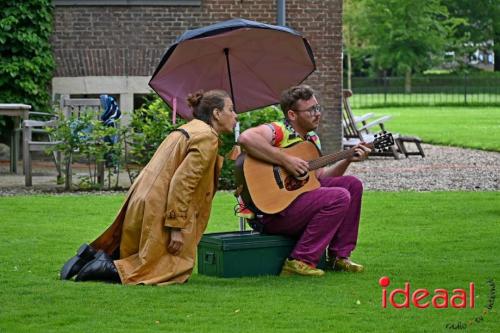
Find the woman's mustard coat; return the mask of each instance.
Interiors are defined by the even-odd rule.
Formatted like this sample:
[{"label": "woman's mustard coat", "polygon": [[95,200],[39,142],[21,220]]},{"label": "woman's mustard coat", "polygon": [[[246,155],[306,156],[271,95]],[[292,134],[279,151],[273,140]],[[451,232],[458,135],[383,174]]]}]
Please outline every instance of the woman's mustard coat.
[{"label": "woman's mustard coat", "polygon": [[[111,254],[119,247],[120,259],[114,261],[123,284],[160,284],[183,283],[190,277],[194,266],[197,246],[206,228],[211,210],[211,203],[217,187],[217,183],[223,159],[218,154],[219,139],[215,130],[204,122],[199,120],[192,120],[169,135],[160,146],[150,161],[142,171],[131,187],[124,203],[112,225],[90,245]],[[180,228],[184,239],[184,245],[181,253],[175,256],[167,252],[167,247],[170,241],[170,227]]]}]

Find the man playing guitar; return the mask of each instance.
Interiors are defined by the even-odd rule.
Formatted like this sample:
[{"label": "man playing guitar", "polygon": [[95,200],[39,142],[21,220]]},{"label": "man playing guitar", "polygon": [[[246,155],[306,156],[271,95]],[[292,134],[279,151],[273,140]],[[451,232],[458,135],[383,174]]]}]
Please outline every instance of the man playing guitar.
[{"label": "man playing guitar", "polygon": [[[327,248],[327,269],[361,273],[363,266],[352,262],[349,257],[357,242],[363,186],[360,180],[352,176],[343,176],[350,163],[365,160],[371,149],[361,144],[354,148],[354,154],[330,167],[324,167],[315,171],[321,187],[300,195],[285,209],[275,214],[263,214],[260,220],[264,232],[271,234],[278,234],[298,237],[298,242],[282,267],[282,275],[296,274],[310,276],[323,276],[325,271],[315,268]],[[309,163],[303,159],[283,153],[282,148],[307,140],[315,144],[320,150],[320,141],[315,133],[320,121],[321,109],[311,87],[300,84],[283,92],[280,104],[285,116],[285,121],[261,125],[244,131],[239,138],[239,143],[250,156],[271,164],[280,166],[299,179],[309,171]]]}]

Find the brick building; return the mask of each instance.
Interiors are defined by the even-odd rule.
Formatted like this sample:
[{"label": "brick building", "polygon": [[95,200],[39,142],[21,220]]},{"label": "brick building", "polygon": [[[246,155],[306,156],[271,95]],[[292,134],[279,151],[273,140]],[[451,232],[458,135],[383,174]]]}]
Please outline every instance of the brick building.
[{"label": "brick building", "polygon": [[[276,25],[277,7],[276,0],[175,0],[54,0],[54,32],[52,41],[56,62],[56,70],[52,85],[53,95],[92,95],[106,93],[118,96],[122,110],[126,113],[134,109],[134,96],[151,92],[147,84],[165,49],[184,31],[231,18],[239,17]],[[325,111],[320,130],[323,144],[327,152],[339,149],[341,140],[342,38],[342,0],[287,0],[286,5],[286,25],[302,33],[309,40],[315,55],[317,69],[306,82],[316,89]]]}]

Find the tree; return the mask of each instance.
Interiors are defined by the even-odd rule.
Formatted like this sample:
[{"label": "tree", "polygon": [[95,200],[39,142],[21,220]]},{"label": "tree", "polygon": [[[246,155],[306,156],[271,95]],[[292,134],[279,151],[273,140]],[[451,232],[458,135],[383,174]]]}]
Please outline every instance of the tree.
[{"label": "tree", "polygon": [[23,1],[5,0],[2,4],[2,8],[0,16],[0,103],[25,103],[33,105],[36,110],[48,111],[50,104],[49,86],[54,68],[54,61],[50,41],[52,30],[52,0],[27,0]]},{"label": "tree", "polygon": [[[473,1],[465,0],[443,0],[443,4],[447,6],[448,10],[452,16],[463,19],[466,23],[456,27],[455,36],[458,40],[465,40],[471,42],[474,49],[486,43],[493,42],[493,49],[495,56],[494,65],[495,71],[500,71],[500,3],[496,0],[477,0]],[[462,47],[465,45],[459,45]]]},{"label": "tree", "polygon": [[343,50],[345,55],[347,71],[347,85],[348,89],[352,89],[351,80],[353,69],[353,61],[360,61],[366,53],[363,51],[367,49],[366,41],[360,36],[360,29],[361,25],[359,23],[363,20],[364,10],[363,1],[355,0],[344,0],[343,5]]},{"label": "tree", "polygon": [[370,51],[373,56],[374,66],[381,71],[405,75],[405,92],[411,92],[411,77],[413,72],[418,72],[429,68],[444,57],[447,44],[450,36],[458,22],[449,18],[447,8],[441,4],[439,0],[423,0],[419,1],[409,0],[364,0],[366,12],[366,19],[359,23],[363,24],[362,34],[372,46]]}]

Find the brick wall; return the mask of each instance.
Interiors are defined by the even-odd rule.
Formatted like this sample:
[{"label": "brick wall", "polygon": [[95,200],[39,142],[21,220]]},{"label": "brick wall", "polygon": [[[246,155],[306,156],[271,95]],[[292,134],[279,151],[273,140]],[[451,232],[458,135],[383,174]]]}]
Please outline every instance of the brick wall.
[{"label": "brick wall", "polygon": [[[55,8],[53,44],[57,66],[55,76],[60,77],[89,76],[151,76],[165,49],[185,30],[236,17],[240,17],[272,24],[276,24],[276,0],[203,0],[201,6],[59,6]],[[317,90],[321,103],[326,109],[320,130],[326,152],[338,150],[340,143],[341,92],[342,66],[341,60],[342,45],[341,26],[342,0],[287,0],[286,5],[286,13],[287,25],[300,32],[309,40],[316,57],[317,70],[306,82]]]},{"label": "brick wall", "polygon": [[287,24],[294,29],[303,33],[310,43],[315,55],[317,69],[308,79],[306,83],[312,86],[317,92],[319,101],[325,109],[320,125],[319,132],[321,136],[322,146],[325,153],[335,152],[340,149],[342,136],[341,127],[341,120],[342,112],[341,108],[342,84],[342,0],[313,1],[287,0]]}]

